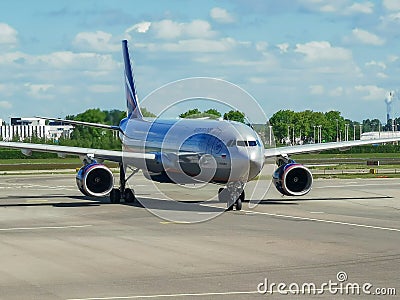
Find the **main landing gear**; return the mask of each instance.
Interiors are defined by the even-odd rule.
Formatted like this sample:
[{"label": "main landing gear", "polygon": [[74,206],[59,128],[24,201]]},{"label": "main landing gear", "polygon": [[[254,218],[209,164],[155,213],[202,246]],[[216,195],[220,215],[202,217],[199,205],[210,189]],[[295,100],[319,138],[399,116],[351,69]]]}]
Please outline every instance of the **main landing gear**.
[{"label": "main landing gear", "polygon": [[244,184],[243,184],[239,182],[234,182],[236,183],[229,183],[226,188],[220,188],[218,192],[218,198],[219,202],[226,202],[227,204],[227,211],[232,210],[233,210],[234,207],[239,212],[242,208],[242,203],[245,199]]},{"label": "main landing gear", "polygon": [[134,189],[126,188],[126,183],[132,176],[138,172],[138,169],[132,170],[132,174],[130,174],[127,178],[126,175],[126,167],[124,167],[123,163],[119,163],[120,175],[120,187],[118,188],[113,188],[110,193],[110,199],[111,203],[120,203],[121,199],[124,199],[125,203],[133,203],[137,200],[134,193]]}]

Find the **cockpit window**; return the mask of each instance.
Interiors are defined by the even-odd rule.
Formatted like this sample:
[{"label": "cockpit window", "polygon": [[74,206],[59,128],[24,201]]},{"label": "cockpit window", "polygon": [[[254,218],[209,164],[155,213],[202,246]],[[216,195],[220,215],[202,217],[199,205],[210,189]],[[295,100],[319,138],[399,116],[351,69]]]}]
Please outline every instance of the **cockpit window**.
[{"label": "cockpit window", "polygon": [[239,140],[237,142],[236,140],[236,145],[240,147],[252,147],[257,146],[257,142],[254,140],[247,141]]},{"label": "cockpit window", "polygon": [[233,147],[235,144],[235,140],[229,140],[227,143],[227,147]]}]

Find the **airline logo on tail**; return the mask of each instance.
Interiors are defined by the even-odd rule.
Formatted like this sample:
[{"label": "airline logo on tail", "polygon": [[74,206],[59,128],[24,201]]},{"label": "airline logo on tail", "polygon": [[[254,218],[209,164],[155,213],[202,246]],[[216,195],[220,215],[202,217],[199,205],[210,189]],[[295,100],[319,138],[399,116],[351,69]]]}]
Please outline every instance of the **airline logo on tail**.
[{"label": "airline logo on tail", "polygon": [[125,68],[125,82],[126,92],[127,108],[128,118],[143,118],[140,108],[138,104],[138,100],[135,87],[133,75],[131,65],[130,58],[127,45],[127,40],[122,40],[122,48],[124,60]]}]

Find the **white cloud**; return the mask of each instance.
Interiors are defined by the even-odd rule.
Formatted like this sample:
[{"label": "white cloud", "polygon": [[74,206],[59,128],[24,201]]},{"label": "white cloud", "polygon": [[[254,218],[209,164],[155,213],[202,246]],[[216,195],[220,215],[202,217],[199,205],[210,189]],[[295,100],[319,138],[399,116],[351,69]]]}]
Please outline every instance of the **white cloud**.
[{"label": "white cloud", "polygon": [[[209,22],[202,20],[195,20],[186,23],[182,22],[177,22],[169,19],[165,19],[157,22],[152,22],[148,29],[146,32],[152,33],[156,38],[168,40],[172,39],[185,38],[210,38],[215,36],[216,32],[212,30],[212,28]],[[127,30],[127,33],[131,29],[137,25],[137,24]]]},{"label": "white cloud", "polygon": [[383,5],[387,10],[391,10],[398,11],[400,10],[400,1],[398,0],[383,0]]},{"label": "white cloud", "polygon": [[352,30],[352,34],[355,39],[364,44],[367,44],[377,46],[383,45],[385,42],[385,40],[372,33],[368,32],[368,31],[357,28],[356,28]]},{"label": "white cloud", "polygon": [[152,27],[151,28],[155,33],[157,38],[166,39],[173,39],[177,38],[181,36],[183,31],[184,23],[180,23],[170,20],[166,19],[158,22],[154,22]]},{"label": "white cloud", "polygon": [[384,69],[386,69],[387,66],[386,65],[384,62],[381,62],[373,60],[371,61],[370,61],[366,63],[365,64],[366,67],[376,67],[374,66]]},{"label": "white cloud", "polygon": [[249,82],[256,84],[264,84],[268,82],[268,80],[264,77],[250,77],[249,80]]},{"label": "white cloud", "polygon": [[207,21],[201,20],[193,20],[192,22],[184,24],[184,34],[185,34],[190,37],[197,38],[209,38],[215,36],[216,33],[211,29],[211,25]]},{"label": "white cloud", "polygon": [[255,44],[256,48],[257,51],[262,52],[266,51],[268,47],[268,43],[264,41],[259,41],[261,42],[258,42]]},{"label": "white cloud", "polygon": [[33,97],[35,98],[44,99],[50,99],[54,97],[48,93],[50,89],[54,87],[54,85],[52,84],[37,84],[27,83],[23,85],[28,88],[28,94]]},{"label": "white cloud", "polygon": [[321,85],[312,85],[310,87],[309,86],[310,94],[315,95],[320,95],[324,94],[325,90],[323,86]]},{"label": "white cloud", "polygon": [[147,22],[145,21],[136,24],[125,30],[127,31],[124,32],[129,33],[132,31],[134,31],[140,33],[146,33],[149,29],[151,25],[151,22]]},{"label": "white cloud", "polygon": [[388,78],[388,74],[387,76],[386,74],[382,72],[378,72],[376,75],[377,77],[383,79]]},{"label": "white cloud", "polygon": [[277,44],[276,47],[279,48],[280,52],[282,53],[286,53],[288,51],[289,45],[288,43],[284,43],[280,44]]},{"label": "white cloud", "polygon": [[115,39],[114,41],[112,34],[101,31],[97,31],[95,32],[81,32],[76,35],[73,41],[73,45],[79,49],[88,51],[103,52],[109,52],[120,51],[120,46]]},{"label": "white cloud", "polygon": [[386,91],[385,89],[378,87],[374,85],[358,85],[354,87],[355,91],[361,94],[363,94],[362,99],[365,100],[373,100],[380,101],[384,99]]},{"label": "white cloud", "polygon": [[374,4],[370,1],[362,2],[356,2],[351,4],[352,1],[346,0],[334,0],[336,1],[328,0],[298,0],[301,5],[308,9],[312,11],[327,13],[336,14],[346,15],[359,14],[369,14],[373,13]]},{"label": "white cloud", "polygon": [[234,17],[230,14],[225,9],[217,7],[215,7],[211,9],[210,14],[211,18],[217,22],[222,23],[232,23],[235,21]]},{"label": "white cloud", "polygon": [[357,2],[345,9],[345,14],[361,13],[365,14],[369,14],[373,13],[374,4],[370,2],[361,3]]},{"label": "white cloud", "polygon": [[5,23],[0,23],[0,45],[6,46],[9,47],[15,47],[15,46],[17,43],[17,34],[18,34],[16,30],[7,24]]},{"label": "white cloud", "polygon": [[303,44],[296,44],[295,52],[300,53],[304,55],[306,60],[311,62],[320,61],[324,61],[328,60],[331,61],[344,60],[348,60],[352,58],[351,51],[347,49],[339,47],[332,47],[330,43],[326,41],[314,41]]},{"label": "white cloud", "polygon": [[88,90],[95,93],[113,93],[118,92],[119,88],[120,89],[119,85],[118,87],[113,85],[107,84],[96,84],[88,86]]},{"label": "white cloud", "polygon": [[118,68],[118,63],[114,61],[111,55],[103,55],[95,53],[75,53],[68,51],[61,52],[54,52],[50,54],[36,57],[32,57],[32,63],[39,63],[44,62],[50,66],[59,69],[74,69],[79,68],[82,70],[112,70]]},{"label": "white cloud", "polygon": [[151,51],[159,51],[161,50],[171,52],[225,52],[230,50],[234,48],[237,44],[235,40],[231,38],[224,38],[219,40],[199,39],[192,39],[182,40],[172,43],[163,43],[165,44],[157,43],[153,43],[141,45]]},{"label": "white cloud", "polygon": [[387,15],[383,16],[380,17],[381,25],[381,26],[384,30],[388,32],[392,32],[395,34],[397,34],[397,28],[400,24],[400,10],[399,12],[391,13]]},{"label": "white cloud", "polygon": [[12,108],[12,103],[8,101],[0,101],[0,108],[4,109],[8,109]]},{"label": "white cloud", "polygon": [[344,90],[343,87],[338,87],[329,91],[329,95],[333,97],[339,97],[343,95],[344,94]]}]

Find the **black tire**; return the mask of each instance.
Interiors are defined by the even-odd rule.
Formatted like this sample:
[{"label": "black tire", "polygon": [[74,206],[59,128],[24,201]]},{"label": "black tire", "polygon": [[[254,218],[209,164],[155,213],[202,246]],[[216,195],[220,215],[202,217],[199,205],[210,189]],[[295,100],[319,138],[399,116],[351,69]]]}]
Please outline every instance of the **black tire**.
[{"label": "black tire", "polygon": [[239,199],[238,198],[235,204],[235,208],[238,212],[239,211],[242,209],[242,201],[240,196]]},{"label": "black tire", "polygon": [[113,203],[120,203],[121,197],[121,193],[119,189],[113,188],[110,193],[110,202]]},{"label": "black tire", "polygon": [[124,196],[125,202],[128,203],[134,203],[136,199],[135,194],[134,196],[134,192],[133,190],[128,188],[129,189],[125,189]]},{"label": "black tire", "polygon": [[231,204],[233,205],[228,206],[226,210],[226,211],[230,211],[234,209],[232,208],[236,205],[235,204]]},{"label": "black tire", "polygon": [[245,192],[244,189],[239,197],[239,198],[243,203],[245,199]]}]

